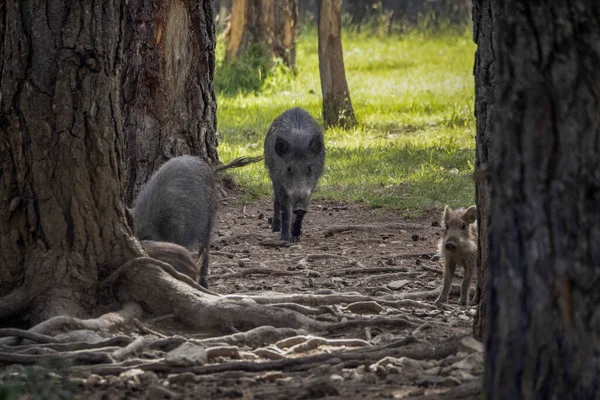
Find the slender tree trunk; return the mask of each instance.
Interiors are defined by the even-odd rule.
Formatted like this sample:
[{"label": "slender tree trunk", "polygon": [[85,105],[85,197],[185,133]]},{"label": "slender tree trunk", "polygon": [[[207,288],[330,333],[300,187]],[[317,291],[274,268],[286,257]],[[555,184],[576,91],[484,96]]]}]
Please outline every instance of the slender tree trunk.
[{"label": "slender tree trunk", "polygon": [[262,13],[263,9],[263,0],[232,0],[232,8],[230,21],[226,36],[226,60],[231,61],[235,60],[239,55],[244,53],[253,44],[266,44],[266,30]]},{"label": "slender tree trunk", "polygon": [[484,338],[487,306],[485,285],[488,262],[488,239],[490,220],[489,183],[485,175],[489,162],[488,151],[494,125],[494,116],[496,85],[496,56],[494,52],[496,39],[495,34],[495,23],[497,16],[498,2],[493,0],[473,0],[473,24],[474,40],[477,45],[474,70],[475,80],[476,149],[476,161],[475,165],[476,173],[476,201],[478,213],[479,244],[478,249],[478,289],[480,300],[474,322],[473,330],[474,336],[480,340]]},{"label": "slender tree trunk", "polygon": [[490,143],[491,223],[489,242],[488,299],[485,382],[486,399],[597,399],[600,388],[600,319],[597,314],[600,309],[600,160],[600,71],[598,67],[600,60],[600,4],[596,2],[528,2],[507,0],[502,2],[495,25],[497,37],[498,88],[494,122],[494,140]]},{"label": "slender tree trunk", "polygon": [[120,101],[121,36],[124,28],[124,11],[121,0],[94,2],[70,2],[54,0],[32,0],[27,2],[7,1],[0,8],[0,69],[1,73],[0,150],[0,255],[0,320],[18,316],[32,323],[56,315],[87,315],[97,304],[97,285],[99,280],[139,252],[127,226],[124,205],[124,145]]},{"label": "slender tree trunk", "polygon": [[318,18],[318,42],[319,64],[323,101],[323,116],[326,127],[333,126],[353,127],[357,123],[352,106],[344,67],[341,37],[341,12],[342,0],[320,0]]},{"label": "slender tree trunk", "polygon": [[298,14],[297,4],[296,0],[263,0],[263,17],[265,26],[267,43],[272,55],[282,59],[285,65],[292,69],[295,69],[296,57],[296,49],[295,45]]},{"label": "slender tree trunk", "polygon": [[124,37],[124,54],[126,67],[123,76],[123,107],[125,118],[128,182],[126,194],[127,203],[131,204],[138,191],[154,171],[170,158],[186,154],[198,155],[213,165],[218,162],[216,132],[216,101],[213,88],[215,35],[211,0],[188,2],[181,0],[131,0],[126,2],[127,20]]}]

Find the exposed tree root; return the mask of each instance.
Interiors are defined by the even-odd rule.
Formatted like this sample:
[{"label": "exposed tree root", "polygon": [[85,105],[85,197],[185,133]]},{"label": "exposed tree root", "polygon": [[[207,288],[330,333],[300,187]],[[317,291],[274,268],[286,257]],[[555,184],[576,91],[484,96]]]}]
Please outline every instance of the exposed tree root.
[{"label": "exposed tree root", "polygon": [[[188,276],[179,272],[169,264],[160,260],[148,257],[139,257],[125,263],[110,274],[102,283],[102,285],[107,286],[111,285],[125,273],[131,269],[137,268],[148,265],[154,265],[159,267],[176,279],[186,283],[195,289],[213,296],[220,296],[220,295],[209,290],[200,285]],[[198,259],[201,263],[202,258],[202,254]]]},{"label": "exposed tree root", "polygon": [[357,268],[348,268],[334,271],[329,274],[331,276],[337,276],[359,274],[384,273],[389,272],[403,273],[408,274],[405,276],[414,276],[419,274],[412,272],[406,272],[409,270],[405,267],[363,267],[365,266]]},{"label": "exposed tree root", "polygon": [[239,346],[259,347],[274,343],[290,336],[298,335],[299,331],[294,329],[286,328],[275,328],[271,326],[262,326],[243,333],[238,333],[231,335],[223,336],[196,341],[199,343],[209,345],[215,343],[224,343]]},{"label": "exposed tree root", "polygon": [[[341,365],[346,368],[350,368],[367,363],[375,362],[385,357],[406,357],[417,360],[438,360],[458,353],[460,340],[453,339],[441,343],[437,346],[432,346],[428,343],[418,343],[413,337],[403,342],[399,341],[397,347],[383,346],[372,347],[346,351],[335,351],[328,354],[320,354],[303,357],[289,358],[272,361],[265,361],[260,363],[252,362],[240,362],[205,366],[183,367],[173,367],[163,361],[152,361],[124,367],[113,365],[106,365],[76,368],[80,370],[101,375],[121,373],[131,368],[160,372],[179,373],[189,372],[201,375],[231,371],[261,372],[274,370],[297,371],[305,371],[326,364]],[[403,347],[411,344],[415,344],[409,348]]]},{"label": "exposed tree root", "polygon": [[319,329],[323,324],[294,311],[269,307],[259,304],[249,298],[237,301],[227,298],[220,298],[200,293],[182,282],[167,275],[159,268],[147,264],[144,268],[136,267],[128,269],[122,282],[123,286],[120,292],[123,296],[129,296],[148,305],[150,309],[161,314],[174,313],[178,319],[194,329],[204,331],[230,332],[235,329],[244,330],[266,325],[270,326],[313,329]]},{"label": "exposed tree root", "polygon": [[363,319],[351,320],[326,326],[324,330],[331,333],[339,331],[350,330],[348,329],[380,326],[392,326],[399,329],[410,328],[416,328],[420,325],[410,321],[406,318],[400,318],[381,318]]},{"label": "exposed tree root", "polygon": [[423,270],[435,273],[439,275],[443,275],[443,268],[437,268],[424,265],[420,266]]},{"label": "exposed tree root", "polygon": [[474,380],[452,388],[445,392],[426,395],[412,396],[406,397],[407,400],[440,400],[469,399],[477,399],[481,398],[482,392],[482,382],[479,380]]},{"label": "exposed tree root", "polygon": [[109,363],[113,362],[109,352],[118,350],[118,347],[109,347],[95,350],[83,350],[72,352],[65,352],[54,354],[45,354],[41,355],[33,354],[19,354],[4,352],[0,352],[0,361],[5,364],[14,363],[25,365],[82,365]]},{"label": "exposed tree root", "polygon": [[112,353],[111,355],[114,360],[121,360],[132,354],[140,352],[147,345],[147,340],[144,336],[140,336],[123,348],[120,348]]},{"label": "exposed tree root", "polygon": [[42,349],[49,349],[57,352],[87,350],[118,346],[125,346],[133,341],[130,337],[124,336],[116,336],[105,340],[93,343],[85,342],[54,343],[40,344],[32,344],[12,346],[7,346],[2,349],[6,352],[17,353],[31,348]]},{"label": "exposed tree root", "polygon": [[388,224],[375,224],[353,225],[340,225],[332,226],[324,230],[323,233],[325,237],[330,237],[337,233],[341,233],[351,231],[378,231],[386,229],[397,230],[403,229],[410,230],[419,230],[423,228],[423,226],[419,224],[415,223],[392,223]]},{"label": "exposed tree root", "polygon": [[305,315],[321,315],[326,313],[328,314],[332,313],[328,309],[308,307],[293,303],[276,303],[270,305],[273,307],[284,308],[296,311]]},{"label": "exposed tree root", "polygon": [[39,343],[56,343],[61,341],[51,336],[40,334],[30,331],[8,328],[0,329],[0,337],[14,337],[26,339]]},{"label": "exposed tree root", "polygon": [[219,279],[225,279],[232,278],[245,277],[251,275],[265,275],[282,276],[301,275],[305,275],[307,271],[293,271],[277,270],[269,268],[248,268],[234,273],[226,274],[219,276]]},{"label": "exposed tree root", "polygon": [[107,331],[122,326],[131,322],[135,318],[140,318],[142,314],[142,308],[136,303],[127,303],[122,310],[112,313],[107,313],[98,318],[84,320],[67,316],[58,316],[47,320],[31,328],[30,331],[36,333],[52,336],[64,332],[84,329],[96,331]]},{"label": "exposed tree root", "polygon": [[212,256],[222,256],[231,259],[235,258],[235,254],[234,253],[219,251],[210,251],[209,255],[210,254]]},{"label": "exposed tree root", "polygon": [[141,322],[137,319],[134,319],[133,322],[136,327],[137,328],[143,333],[147,334],[151,334],[156,336],[160,338],[163,338],[168,337],[147,327]]}]

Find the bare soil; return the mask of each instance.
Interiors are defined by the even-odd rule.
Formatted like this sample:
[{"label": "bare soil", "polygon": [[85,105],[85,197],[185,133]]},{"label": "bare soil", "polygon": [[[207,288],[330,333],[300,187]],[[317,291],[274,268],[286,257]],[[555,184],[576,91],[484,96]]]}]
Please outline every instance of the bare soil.
[{"label": "bare soil", "polygon": [[[269,220],[272,216],[272,202],[261,200],[245,206],[232,197],[223,201],[215,226],[209,280],[210,290],[220,294],[270,295],[293,294],[358,294],[376,299],[412,299],[415,303],[392,306],[384,301],[345,303],[325,306],[331,312],[321,317],[323,321],[336,322],[352,321],[358,314],[363,320],[401,317],[413,323],[362,325],[321,336],[330,339],[362,339],[381,351],[354,358],[347,356],[359,351],[356,347],[325,344],[287,355],[286,360],[298,360],[297,364],[283,360],[278,367],[256,368],[249,364],[276,363],[259,357],[250,361],[225,356],[212,359],[200,368],[149,371],[133,370],[120,374],[95,374],[69,383],[76,398],[97,399],[290,399],[323,398],[391,399],[478,398],[483,358],[481,351],[464,346],[464,338],[470,336],[475,307],[458,307],[456,290],[451,291],[449,304],[437,307],[433,304],[441,284],[442,268],[435,256],[441,233],[438,214],[406,219],[400,213],[382,209],[371,209],[363,205],[314,200],[304,220],[302,241],[285,247],[278,246],[278,233],[271,232]],[[201,338],[170,319],[148,323],[147,327],[164,334]],[[209,367],[223,365],[222,373]]]}]

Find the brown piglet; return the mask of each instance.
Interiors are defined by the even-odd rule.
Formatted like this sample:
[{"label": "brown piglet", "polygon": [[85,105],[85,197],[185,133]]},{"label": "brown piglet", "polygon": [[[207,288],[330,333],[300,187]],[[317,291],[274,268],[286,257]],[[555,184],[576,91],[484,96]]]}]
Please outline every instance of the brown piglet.
[{"label": "brown piglet", "polygon": [[[459,303],[465,307],[468,303],[469,291],[473,274],[476,270],[478,245],[477,220],[477,213],[476,206],[472,206],[466,209],[452,209],[446,205],[443,216],[444,237],[440,240],[438,245],[444,266],[443,281],[443,286],[440,294],[434,303],[443,303],[447,302],[456,267],[460,265],[464,266],[464,277],[461,285]],[[477,293],[473,301],[474,303],[478,302]]]}]

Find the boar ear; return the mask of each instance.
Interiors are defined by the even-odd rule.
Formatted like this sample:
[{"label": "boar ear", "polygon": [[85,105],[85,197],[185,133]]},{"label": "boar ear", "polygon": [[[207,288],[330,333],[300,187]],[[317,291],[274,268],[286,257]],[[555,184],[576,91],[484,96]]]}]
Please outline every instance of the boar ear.
[{"label": "boar ear", "polygon": [[448,223],[447,222],[449,219],[450,215],[452,211],[452,207],[451,209],[448,205],[446,205],[444,210],[442,218],[444,223]]},{"label": "boar ear", "polygon": [[277,137],[275,143],[275,150],[276,154],[282,157],[286,155],[290,150],[290,143],[280,137]]},{"label": "boar ear", "polygon": [[312,153],[316,155],[320,153],[323,146],[320,136],[315,136],[311,141],[309,144],[309,148]]},{"label": "boar ear", "polygon": [[468,223],[471,224],[475,222],[477,218],[477,213],[476,206],[470,206],[465,212],[463,216],[463,220]]}]

